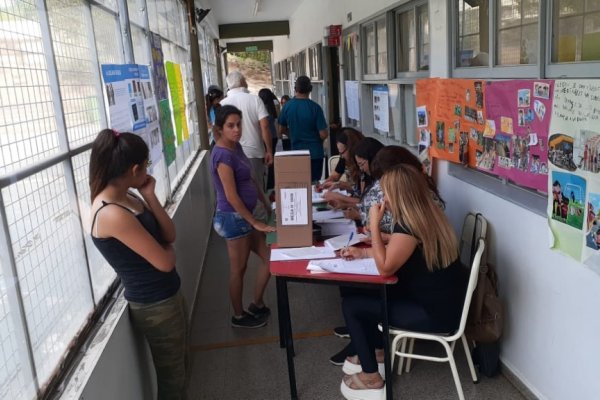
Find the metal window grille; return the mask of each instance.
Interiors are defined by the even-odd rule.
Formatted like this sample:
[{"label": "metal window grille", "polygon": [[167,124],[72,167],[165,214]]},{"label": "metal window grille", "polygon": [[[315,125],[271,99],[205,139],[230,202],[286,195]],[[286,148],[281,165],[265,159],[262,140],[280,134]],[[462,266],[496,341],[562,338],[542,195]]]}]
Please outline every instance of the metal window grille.
[{"label": "metal window grille", "polygon": [[[0,4],[0,398],[33,398],[44,395],[48,382],[60,368],[67,349],[115,278],[115,273],[90,243],[90,205],[88,179],[90,144],[99,130],[107,124],[99,70],[100,63],[123,63],[123,49],[115,0],[15,0]],[[191,140],[179,147],[172,180],[167,179],[165,163],[159,163],[155,171],[166,179],[157,180],[157,191],[162,191],[164,199],[184,173],[200,144],[195,127],[197,122],[188,52],[184,47],[190,41],[185,27],[184,8],[177,0],[148,1],[149,16],[145,16],[144,0],[129,0],[130,18],[139,24],[130,26],[136,51],[135,58],[138,63],[149,64],[149,45],[145,22],[160,31],[165,51],[165,59],[181,64],[186,92]]]}]

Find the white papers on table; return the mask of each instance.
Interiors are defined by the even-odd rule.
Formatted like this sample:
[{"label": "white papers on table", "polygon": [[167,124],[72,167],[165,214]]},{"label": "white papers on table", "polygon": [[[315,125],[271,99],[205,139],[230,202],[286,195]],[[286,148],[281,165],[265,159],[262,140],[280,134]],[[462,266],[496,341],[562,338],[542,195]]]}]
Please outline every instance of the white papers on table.
[{"label": "white papers on table", "polygon": [[312,189],[312,202],[315,203],[321,203],[326,201],[323,197],[325,193],[330,192],[334,193],[338,193],[344,196],[348,196],[350,195],[347,191],[339,189],[337,189],[323,190],[322,192],[318,192],[313,184]]},{"label": "white papers on table", "polygon": [[338,250],[344,247],[349,246],[356,244],[360,242],[368,236],[363,234],[359,233],[353,235],[352,240],[348,243],[349,235],[351,234],[345,234],[341,235],[325,240],[324,245],[331,248],[334,250]]},{"label": "white papers on table", "polygon": [[321,203],[326,201],[323,197],[324,192],[317,192],[313,185],[312,196],[312,202],[315,203]]},{"label": "white papers on table", "polygon": [[316,220],[315,219],[315,223],[321,227],[321,236],[335,236],[347,234],[354,232],[356,233],[356,225],[354,221],[350,219],[342,218],[336,218],[338,219]]},{"label": "white papers on table", "polygon": [[320,247],[313,246],[309,247],[272,249],[270,261],[283,261],[292,260],[313,259],[334,258],[336,255],[333,249],[329,247]]},{"label": "white papers on table", "polygon": [[314,273],[330,272],[333,273],[355,274],[364,275],[380,275],[377,269],[375,261],[373,258],[360,259],[348,261],[338,257],[334,259],[322,260],[310,260],[307,266],[307,269]]},{"label": "white papers on table", "polygon": [[313,212],[312,219],[317,221],[322,220],[335,219],[344,217],[344,215],[343,211],[339,210],[333,210],[315,211],[313,208]]}]

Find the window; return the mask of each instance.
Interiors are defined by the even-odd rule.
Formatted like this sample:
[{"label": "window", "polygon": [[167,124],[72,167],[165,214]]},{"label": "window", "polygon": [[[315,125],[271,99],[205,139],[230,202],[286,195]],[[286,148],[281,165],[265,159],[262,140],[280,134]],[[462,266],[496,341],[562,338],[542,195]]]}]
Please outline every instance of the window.
[{"label": "window", "polygon": [[488,20],[489,0],[483,0],[478,2],[474,2],[469,0],[458,0],[457,17],[457,32],[458,42],[456,47],[457,51],[455,58],[457,67],[486,66],[489,64],[488,48],[489,36],[489,24]]},{"label": "window", "polygon": [[453,54],[453,76],[457,78],[530,78],[543,77],[544,71],[545,43],[541,43],[547,35],[541,35],[546,25],[541,11],[546,10],[545,3],[538,0],[457,0],[453,3],[453,21],[452,25],[453,39],[457,49]]},{"label": "window", "polygon": [[562,63],[592,61],[600,61],[600,1],[596,0],[578,1],[554,0],[553,5],[554,12],[552,22],[553,40],[552,44],[551,59],[552,63]]},{"label": "window", "polygon": [[501,0],[496,3],[498,8],[497,15],[497,65],[537,64],[538,60],[539,46],[538,24],[539,14],[539,0]]},{"label": "window", "polygon": [[352,32],[343,36],[342,50],[343,52],[343,66],[344,80],[357,80],[359,76],[359,72],[358,69],[360,65],[359,61],[358,36],[358,32]]},{"label": "window", "polygon": [[308,49],[309,55],[309,72],[311,80],[322,80],[322,73],[321,62],[322,58],[321,55],[322,49],[322,45],[318,44]]},{"label": "window", "polygon": [[399,9],[396,13],[396,61],[397,77],[405,77],[410,76],[419,71],[425,71],[429,69],[429,53],[430,49],[429,40],[429,21],[428,8],[427,4],[413,5]]},{"label": "window", "polygon": [[388,65],[387,44],[387,37],[386,18],[385,16],[372,22],[363,25],[361,30],[363,39],[362,43],[365,56],[363,60],[364,79],[376,79],[387,78]]},{"label": "window", "polygon": [[[45,398],[49,382],[63,367],[63,358],[115,281],[115,273],[90,243],[88,218],[90,213],[88,177],[90,146],[98,131],[108,125],[101,84],[99,64],[123,63],[123,39],[119,27],[116,1],[50,0],[39,2],[14,0],[0,6],[0,29],[2,36],[0,59],[0,296],[0,398]],[[159,198],[164,201],[185,170],[198,146],[193,88],[191,80],[183,6],[176,0],[148,0],[150,26],[160,31],[165,58],[181,65],[187,99],[186,103],[191,139],[177,149],[177,159],[168,175],[164,161],[154,166]],[[149,32],[144,26],[146,10],[138,7],[136,1],[129,0],[130,27],[136,63],[150,63]]]}]

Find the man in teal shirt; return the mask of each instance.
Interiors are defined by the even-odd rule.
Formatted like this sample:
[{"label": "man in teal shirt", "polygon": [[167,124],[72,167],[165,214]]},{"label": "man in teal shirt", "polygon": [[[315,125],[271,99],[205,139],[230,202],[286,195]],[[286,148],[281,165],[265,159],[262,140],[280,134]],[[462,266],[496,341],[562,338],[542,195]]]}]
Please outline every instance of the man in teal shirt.
[{"label": "man in teal shirt", "polygon": [[322,108],[315,102],[308,98],[312,88],[310,80],[307,76],[299,76],[295,83],[295,97],[286,103],[280,113],[278,120],[281,134],[286,134],[290,137],[291,141],[292,150],[309,150],[311,158],[311,181],[317,181],[321,178],[324,154],[322,141],[328,137],[327,125]]}]

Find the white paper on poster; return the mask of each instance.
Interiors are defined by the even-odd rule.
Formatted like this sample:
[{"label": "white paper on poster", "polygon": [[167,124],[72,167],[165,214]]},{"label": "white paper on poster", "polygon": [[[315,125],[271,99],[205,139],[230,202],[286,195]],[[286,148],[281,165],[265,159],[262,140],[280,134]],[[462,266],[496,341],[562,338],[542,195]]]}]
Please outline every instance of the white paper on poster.
[{"label": "white paper on poster", "polygon": [[104,90],[108,106],[108,111],[110,123],[110,127],[118,131],[135,131],[144,128],[146,123],[143,107],[143,99],[139,93],[139,70],[137,65],[133,64],[115,65],[117,64],[106,64],[101,66],[104,85]]},{"label": "white paper on poster", "polygon": [[146,142],[149,146],[150,154],[149,156],[151,161],[150,172],[152,174],[153,167],[159,163],[163,156],[162,150],[163,148],[162,139],[158,117],[158,109],[154,93],[150,71],[148,66],[139,65],[140,79],[140,83],[143,100],[144,113],[146,118],[146,124],[145,128],[146,134]]},{"label": "white paper on poster", "polygon": [[289,188],[280,190],[281,214],[281,222],[283,226],[294,225],[304,225],[308,224],[308,213],[307,190],[306,188]]},{"label": "white paper on poster", "polygon": [[387,86],[383,85],[378,85],[373,87],[373,109],[374,127],[382,132],[389,133],[389,101],[388,94],[389,92]]},{"label": "white paper on poster", "polygon": [[360,120],[359,101],[359,86],[358,81],[345,81],[345,93],[347,109],[347,114],[348,118],[356,120]]},{"label": "white paper on poster", "polygon": [[416,108],[417,123],[417,127],[427,127],[428,125],[428,119],[426,106],[420,106]]}]

